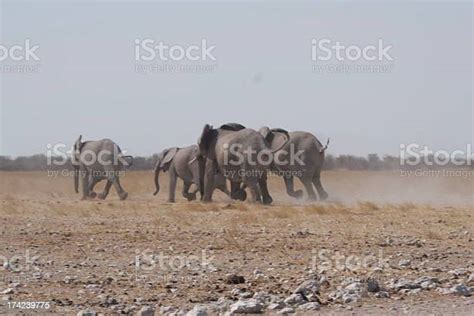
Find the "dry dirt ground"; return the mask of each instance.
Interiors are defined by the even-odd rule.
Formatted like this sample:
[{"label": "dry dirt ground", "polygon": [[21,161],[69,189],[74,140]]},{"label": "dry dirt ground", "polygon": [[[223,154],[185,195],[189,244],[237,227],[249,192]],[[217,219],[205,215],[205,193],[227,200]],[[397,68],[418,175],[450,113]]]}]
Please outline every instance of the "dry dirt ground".
[{"label": "dry dirt ground", "polygon": [[[319,310],[303,312],[291,303],[285,304],[301,314],[472,314],[474,310],[473,275],[474,177],[438,177],[432,176],[404,177],[396,172],[370,172],[332,171],[323,173],[323,183],[330,196],[329,201],[309,203],[290,199],[284,191],[282,178],[271,178],[269,186],[274,199],[274,205],[266,206],[231,201],[219,192],[212,203],[186,202],[177,189],[177,203],[167,203],[167,176],[162,175],[160,195],[153,196],[153,174],[149,172],[128,172],[121,182],[130,195],[127,201],[119,201],[114,191],[103,201],[82,201],[73,191],[72,178],[49,176],[44,172],[0,172],[1,225],[0,262],[0,313],[41,313],[41,309],[30,310],[12,309],[13,302],[38,301],[50,302],[51,308],[43,313],[74,314],[87,308],[107,314],[135,313],[145,306],[152,306],[157,312],[188,311],[197,303],[225,306],[260,295],[270,295],[273,304],[290,296],[301,283],[310,280],[317,282],[317,291],[307,294],[306,300],[319,302]],[[279,311],[266,309],[263,313],[274,314]]]}]

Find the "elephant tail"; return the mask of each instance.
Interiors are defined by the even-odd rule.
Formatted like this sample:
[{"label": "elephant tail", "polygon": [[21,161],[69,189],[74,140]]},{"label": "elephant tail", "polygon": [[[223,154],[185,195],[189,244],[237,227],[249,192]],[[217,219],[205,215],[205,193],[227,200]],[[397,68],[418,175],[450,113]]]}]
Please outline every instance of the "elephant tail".
[{"label": "elephant tail", "polygon": [[322,144],[318,141],[319,144],[322,148],[321,149],[319,149],[320,154],[321,153],[324,153],[327,149],[330,142],[330,138],[328,138],[326,145],[323,147],[322,146]]},{"label": "elephant tail", "polygon": [[154,178],[155,188],[156,188],[154,193],[153,194],[153,195],[157,195],[160,189],[159,180],[159,176],[161,169],[159,160],[158,163],[156,165],[154,172]]}]

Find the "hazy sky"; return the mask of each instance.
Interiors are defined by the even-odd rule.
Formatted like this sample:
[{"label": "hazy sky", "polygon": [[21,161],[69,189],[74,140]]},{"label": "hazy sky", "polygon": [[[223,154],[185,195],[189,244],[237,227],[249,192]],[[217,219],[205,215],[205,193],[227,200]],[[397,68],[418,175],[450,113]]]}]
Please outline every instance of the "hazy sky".
[{"label": "hazy sky", "polygon": [[[330,153],[364,155],[368,153],[398,154],[400,143],[416,142],[440,149],[463,149],[473,138],[472,3],[393,2],[385,3],[355,2],[345,3],[289,2],[160,2],[110,1],[98,3],[82,1],[37,1],[31,2],[1,1],[1,44],[7,47],[29,40],[40,48],[36,51],[40,59],[39,73],[27,74],[1,73],[1,154],[12,156],[45,153],[47,143],[72,143],[81,133],[85,139],[111,138],[131,154],[148,155],[169,147],[195,143],[205,122],[217,125],[227,122],[237,122],[256,129],[264,125],[313,132],[324,142],[331,137]],[[201,43],[202,38],[215,48],[212,52],[217,61],[202,64],[215,67],[211,73],[136,73],[135,40],[147,38],[167,44],[187,46]],[[315,73],[312,67],[320,64],[311,59],[311,39],[328,39],[342,44],[364,46],[377,44],[378,39],[394,47],[389,51],[394,60],[368,63],[389,66],[389,73]],[[183,66],[196,64],[187,60],[174,63]],[[6,60],[1,65],[23,64]],[[157,59],[152,64],[172,64]]]}]

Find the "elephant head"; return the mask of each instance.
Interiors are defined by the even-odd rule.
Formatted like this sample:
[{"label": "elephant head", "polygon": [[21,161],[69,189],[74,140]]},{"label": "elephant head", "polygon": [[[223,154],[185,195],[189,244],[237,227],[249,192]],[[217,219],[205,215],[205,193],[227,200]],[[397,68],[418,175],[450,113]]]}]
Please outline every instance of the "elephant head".
[{"label": "elephant head", "polygon": [[168,171],[168,170],[173,159],[177,152],[178,152],[179,148],[175,147],[172,148],[169,148],[164,150],[158,155],[158,159],[155,168],[155,176],[154,178],[156,190],[155,189],[154,195],[158,194],[160,188],[159,183],[159,174],[162,169],[164,172]]},{"label": "elephant head", "polygon": [[289,134],[286,130],[279,128],[270,129],[269,127],[262,127],[259,131],[259,132],[265,139],[268,145],[272,152],[276,152],[283,148],[288,142],[289,140]]},{"label": "elephant head", "polygon": [[200,155],[204,158],[208,157],[215,160],[214,154],[211,150],[215,144],[217,138],[219,133],[219,130],[233,132],[245,129],[245,126],[237,123],[227,123],[222,125],[218,129],[214,129],[211,125],[207,124],[204,127],[201,135],[198,141],[199,151]]},{"label": "elephant head", "polygon": [[79,180],[80,164],[79,162],[81,150],[83,146],[84,143],[82,141],[82,135],[80,135],[76,141],[74,145],[71,160],[74,170],[74,188],[76,193],[79,193],[78,187],[79,185]]}]

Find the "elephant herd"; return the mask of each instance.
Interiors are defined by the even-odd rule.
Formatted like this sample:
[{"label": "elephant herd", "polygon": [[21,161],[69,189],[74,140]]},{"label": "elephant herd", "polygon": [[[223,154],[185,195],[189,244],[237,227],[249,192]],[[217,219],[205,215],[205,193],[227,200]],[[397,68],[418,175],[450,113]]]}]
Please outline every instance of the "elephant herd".
[{"label": "elephant herd", "polygon": [[[228,123],[216,128],[206,124],[203,129],[197,144],[182,148],[174,147],[163,150],[158,156],[154,172],[155,196],[160,191],[159,176],[161,172],[169,172],[169,183],[168,202],[175,202],[175,194],[178,178],[183,181],[182,195],[189,201],[196,199],[199,191],[201,201],[210,202],[215,189],[219,189],[231,198],[243,201],[247,199],[247,189],[250,194],[248,198],[251,202],[261,202],[265,204],[271,204],[273,200],[267,187],[267,177],[274,174],[283,178],[288,195],[299,199],[304,195],[302,190],[294,190],[294,178],[298,177],[304,186],[309,200],[317,200],[315,189],[321,200],[325,200],[328,196],[321,183],[321,171],[324,161],[324,156],[329,142],[324,146],[312,133],[297,131],[288,133],[285,129],[263,127],[258,131],[236,123]],[[121,172],[134,161],[131,156],[124,155],[118,145],[109,139],[82,142],[81,137],[74,144],[72,162],[75,170],[74,177],[75,190],[78,194],[79,178],[81,178],[83,199],[106,199],[112,184],[121,200],[126,199],[128,195],[119,182]],[[104,191],[98,194],[94,193],[94,186],[102,180],[107,180]],[[227,186],[227,179],[230,183],[230,190]]]}]

